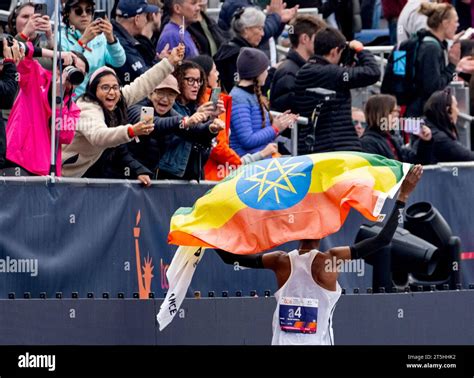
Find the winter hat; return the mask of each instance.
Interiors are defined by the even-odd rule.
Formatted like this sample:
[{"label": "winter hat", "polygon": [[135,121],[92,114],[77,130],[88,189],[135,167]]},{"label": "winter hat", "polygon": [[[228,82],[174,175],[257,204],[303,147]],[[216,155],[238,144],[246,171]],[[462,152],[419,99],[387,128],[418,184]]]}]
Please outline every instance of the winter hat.
[{"label": "winter hat", "polygon": [[197,64],[201,66],[206,74],[208,77],[213,67],[214,63],[213,59],[210,56],[206,55],[199,55],[188,59],[190,60]]},{"label": "winter hat", "polygon": [[155,90],[164,89],[170,89],[176,92],[178,95],[181,94],[179,88],[177,79],[172,75],[168,75],[155,89]]},{"label": "winter hat", "polygon": [[245,47],[240,50],[240,53],[237,59],[237,70],[239,75],[239,79],[253,79],[257,77],[262,73],[268,69],[270,62],[267,56],[261,50],[254,48]]}]

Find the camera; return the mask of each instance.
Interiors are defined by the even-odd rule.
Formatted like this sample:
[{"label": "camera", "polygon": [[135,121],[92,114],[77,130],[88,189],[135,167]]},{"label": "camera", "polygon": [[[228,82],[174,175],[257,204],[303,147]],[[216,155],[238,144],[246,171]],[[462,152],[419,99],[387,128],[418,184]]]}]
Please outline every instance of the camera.
[{"label": "camera", "polygon": [[353,65],[356,61],[356,54],[355,50],[351,49],[347,43],[346,46],[343,51],[340,60],[340,64],[343,66],[353,66]]},{"label": "camera", "polygon": [[[3,40],[6,39],[9,47],[13,46],[14,39],[11,35],[3,34],[1,35],[0,36],[0,59],[4,59],[3,44]],[[21,50],[25,52],[26,55],[28,51],[28,49],[24,42],[18,41],[17,42]]]},{"label": "camera", "polygon": [[315,137],[315,132],[318,119],[319,115],[324,104],[325,103],[335,98],[337,92],[323,88],[319,87],[317,88],[310,88],[306,89],[306,96],[310,96],[315,98],[316,102],[311,119],[312,124],[312,128],[310,129],[309,134],[305,136],[304,141],[305,145],[309,147],[312,151],[316,142]]},{"label": "camera", "polygon": [[71,85],[80,85],[84,80],[85,76],[80,70],[73,66],[68,66],[64,68],[64,73],[65,71],[67,75],[67,79]]}]

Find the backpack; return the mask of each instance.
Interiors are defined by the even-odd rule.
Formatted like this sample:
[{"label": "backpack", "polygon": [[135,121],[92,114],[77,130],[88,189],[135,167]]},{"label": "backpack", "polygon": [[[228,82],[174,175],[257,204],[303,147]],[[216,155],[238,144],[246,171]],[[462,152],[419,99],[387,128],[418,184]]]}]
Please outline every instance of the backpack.
[{"label": "backpack", "polygon": [[424,36],[419,32],[409,39],[401,43],[399,47],[395,46],[388,59],[381,88],[381,93],[394,95],[397,99],[398,105],[408,105],[416,96],[416,92],[415,70],[418,52],[420,45],[425,42],[434,43],[439,43],[436,38],[429,36]]}]

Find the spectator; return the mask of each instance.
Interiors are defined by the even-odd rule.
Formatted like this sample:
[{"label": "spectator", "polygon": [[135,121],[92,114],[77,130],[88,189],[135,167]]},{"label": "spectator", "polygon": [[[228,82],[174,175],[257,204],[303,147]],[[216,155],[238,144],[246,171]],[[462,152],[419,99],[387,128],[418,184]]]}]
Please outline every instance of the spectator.
[{"label": "spectator", "polygon": [[207,8],[207,0],[199,0],[200,11],[199,13],[198,20],[189,26],[188,30],[192,37],[200,54],[203,55],[214,56],[221,45],[225,42],[230,39],[230,35],[222,30],[220,28],[214,20],[206,14]]},{"label": "spectator", "polygon": [[459,111],[456,99],[451,93],[450,89],[448,88],[442,91],[437,91],[431,95],[424,107],[424,112],[426,123],[431,129],[434,141],[432,159],[433,164],[440,162],[474,161],[474,152],[463,146],[458,139],[458,133],[455,125],[458,119]]},{"label": "spectator", "polygon": [[142,57],[148,67],[152,66],[158,62],[158,55],[155,50],[155,48],[159,38],[159,32],[161,27],[162,13],[162,5],[161,1],[157,0],[151,0],[150,4],[160,7],[156,13],[147,13],[147,23],[140,34],[134,37],[139,43],[136,47],[139,53]]},{"label": "spectator", "polygon": [[361,138],[364,133],[366,128],[367,128],[367,124],[364,112],[362,109],[356,107],[352,107],[352,121],[358,137]]},{"label": "spectator", "polygon": [[72,143],[64,148],[63,169],[65,176],[80,177],[96,177],[101,174],[110,172],[108,165],[111,159],[121,173],[128,173],[128,167],[131,175],[135,175],[143,184],[149,185],[151,173],[129,155],[125,147],[121,147],[116,151],[112,151],[112,157],[108,152],[102,157],[106,150],[129,142],[136,136],[150,134],[153,130],[153,126],[142,122],[132,125],[128,124],[127,115],[127,108],[143,99],[172,72],[184,54],[184,47],[180,46],[172,51],[169,57],[164,59],[129,85],[120,88],[120,80],[111,68],[104,67],[96,71],[90,78],[86,93],[76,102],[82,111],[78,129]]},{"label": "spectator", "polygon": [[206,89],[206,76],[201,66],[191,61],[185,61],[176,71],[174,74],[177,79],[180,93],[173,107],[175,111],[183,117],[183,128],[188,128],[189,117],[193,117],[195,113],[206,113],[206,119],[213,118],[205,123],[203,127],[195,138],[183,138],[179,137],[173,138],[168,144],[166,152],[160,161],[159,168],[159,178],[168,179],[199,180],[203,178],[203,168],[209,156],[210,149],[212,140],[216,137],[217,133],[226,126],[223,122],[214,118],[224,112],[224,107],[222,101],[219,102],[217,111],[215,111],[211,101],[200,106]]},{"label": "spectator", "polygon": [[[240,165],[245,164],[268,157],[277,152],[276,144],[270,143],[263,151],[252,154],[248,154],[240,158],[238,154],[231,148],[229,140],[232,109],[232,97],[228,95],[221,93],[220,98],[223,102],[226,111],[218,117],[225,123],[225,128],[218,133],[215,144],[211,149],[209,158],[206,163],[204,168],[206,180],[219,181],[226,177],[232,170],[237,169]],[[219,87],[218,81],[219,73],[212,59],[205,55],[200,55],[192,59],[192,60],[201,66],[206,74],[207,88],[203,100],[203,104],[211,100],[212,90]]]},{"label": "spectator", "polygon": [[170,16],[169,22],[164,27],[162,31],[156,48],[157,52],[163,51],[167,46],[173,48],[182,42],[186,47],[186,52],[185,57],[188,59],[199,54],[198,50],[188,30],[188,27],[199,19],[200,8],[198,0],[165,0],[165,8],[166,6]]},{"label": "spectator", "polygon": [[[57,109],[57,141],[59,145],[56,155],[56,175],[61,176],[61,144],[67,144],[71,143],[79,116],[79,109],[72,100],[72,95],[74,87],[70,82],[68,72],[64,70],[62,75],[58,75],[56,83],[52,83],[52,73],[44,68],[36,61],[32,59],[34,47],[29,41],[27,45],[26,56],[18,63],[19,83],[20,91],[11,111],[7,126],[7,159],[10,164],[17,165],[32,174],[39,175],[49,175],[51,163],[51,141],[50,137],[51,99],[52,85],[56,85],[58,96],[62,95],[63,101]],[[80,53],[75,52],[71,53],[62,53],[61,57],[64,61],[64,66],[73,65],[85,75],[89,69],[86,58]],[[19,49],[18,45],[15,40],[14,49]],[[54,52],[50,51],[48,57],[52,57]],[[59,85],[62,80],[63,86]]]},{"label": "spectator", "polygon": [[[94,2],[91,0],[67,0],[63,9],[63,20],[65,27],[61,29],[61,48],[65,51],[75,51],[83,53],[87,59],[92,73],[101,67],[107,64],[113,67],[120,67],[125,63],[126,59],[125,52],[118,39],[114,37],[112,24],[106,19],[91,20],[94,12]],[[76,96],[82,95],[85,91],[86,86],[89,80],[88,74],[82,84],[75,89]]]},{"label": "spectator", "polygon": [[[3,45],[0,46],[3,50],[3,64],[0,65],[0,109],[10,109],[14,102],[18,90],[17,71],[14,58],[12,54],[12,50],[8,45],[7,40],[3,38]],[[0,116],[0,169],[4,167],[6,155],[6,141],[5,126],[3,118]]]},{"label": "spectator", "polygon": [[[363,44],[355,40],[347,44],[345,38],[338,30],[329,27],[319,31],[315,38],[315,54],[304,67],[299,70],[296,77],[295,90],[295,108],[303,117],[308,117],[311,121],[307,127],[299,126],[298,131],[298,150],[299,154],[334,151],[361,151],[361,146],[352,122],[351,111],[351,89],[370,85],[375,83],[380,77],[379,67],[371,53],[364,50]],[[337,92],[336,96],[323,104],[318,118],[316,128],[312,120],[313,112],[319,101],[306,94],[306,89],[320,87]],[[358,61],[355,66],[345,67],[339,65],[343,51],[347,48],[352,49]]]},{"label": "spectator", "polygon": [[228,94],[238,79],[235,75],[237,71],[236,62],[242,47],[258,47],[264,35],[265,14],[260,10],[252,7],[248,7],[237,12],[232,23],[232,28],[235,34],[234,38],[221,46],[214,58],[217,68],[220,74],[222,86]]},{"label": "spectator", "polygon": [[[282,0],[271,0],[270,4],[267,8],[267,16],[264,20],[263,37],[261,41],[263,43],[267,42],[271,37],[278,38],[284,29],[284,25],[296,16],[298,7],[297,5],[287,10]],[[233,28],[232,23],[236,13],[241,9],[256,6],[255,2],[251,0],[225,0],[221,8],[219,15],[218,25],[222,30],[227,31]]]},{"label": "spectator", "polygon": [[34,13],[34,3],[27,2],[25,3],[20,3],[9,15],[7,23],[9,33],[22,42],[31,41],[34,46],[52,49],[54,45],[53,35],[49,18],[47,15],[42,16],[42,15]]},{"label": "spectator", "polygon": [[382,9],[384,18],[388,21],[389,32],[390,40],[390,44],[395,45],[397,42],[397,26],[398,18],[403,8],[407,2],[407,0],[382,0]]},{"label": "spectator", "polygon": [[140,43],[134,38],[140,35],[147,24],[147,15],[159,12],[159,8],[154,5],[149,5],[146,0],[119,0],[116,11],[117,19],[112,22],[114,34],[119,41],[125,51],[126,57],[126,61],[124,65],[116,69],[115,72],[123,84],[130,83],[151,68],[140,53]]},{"label": "spectator", "polygon": [[397,23],[397,40],[398,46],[404,41],[415,35],[420,30],[426,29],[427,25],[427,16],[419,12],[422,3],[429,2],[429,0],[408,0],[400,13]]},{"label": "spectator", "polygon": [[448,50],[447,39],[454,39],[458,24],[458,17],[454,8],[449,4],[423,3],[420,8],[420,12],[428,17],[427,23],[428,29],[417,32],[423,40],[418,49],[415,64],[415,82],[416,92],[411,101],[407,105],[406,116],[411,117],[417,117],[423,115],[423,108],[426,101],[436,90],[440,90],[447,86],[453,79],[456,70],[456,66],[460,60],[460,43],[456,43]]},{"label": "spectator", "polygon": [[279,134],[293,124],[298,116],[287,112],[275,118],[272,125],[272,120],[262,98],[261,88],[265,82],[269,61],[265,54],[260,50],[253,48],[243,48],[237,60],[237,67],[240,80],[237,86],[233,88],[230,94],[233,100],[233,104],[231,120],[231,125],[230,146],[234,150],[241,156],[258,152],[264,150],[268,144],[273,142]]},{"label": "spectator", "polygon": [[291,32],[289,35],[291,46],[286,58],[279,66],[274,75],[270,92],[270,106],[272,110],[283,112],[289,109],[293,109],[292,103],[294,96],[294,90],[296,75],[297,71],[314,55],[314,39],[317,31],[325,27],[325,23],[316,17],[307,15],[298,15],[290,24]]},{"label": "spectator", "polygon": [[403,145],[402,139],[394,134],[394,131],[402,129],[399,117],[399,110],[396,102],[396,98],[390,95],[373,95],[367,102],[365,109],[365,114],[367,121],[368,127],[361,139],[362,147],[365,152],[381,155],[391,159],[417,164],[429,164],[431,160],[432,146],[432,137],[431,130],[426,126],[421,126],[421,133],[418,135],[421,140],[416,151],[408,145]]},{"label": "spectator", "polygon": [[197,112],[185,120],[185,124],[186,128],[183,128],[183,122],[184,116],[178,113],[172,108],[178,95],[181,93],[179,89],[177,80],[173,75],[169,75],[164,81],[157,86],[147,99],[130,108],[128,114],[130,122],[134,123],[139,121],[142,106],[154,107],[154,129],[150,135],[145,135],[140,138],[140,143],[130,142],[129,149],[136,159],[154,173],[154,178],[158,177],[160,160],[169,147],[175,145],[177,140],[185,140],[191,143],[195,140],[198,140],[202,135],[207,136],[209,132],[208,128],[209,124],[202,124],[208,119],[208,115],[204,112]]}]

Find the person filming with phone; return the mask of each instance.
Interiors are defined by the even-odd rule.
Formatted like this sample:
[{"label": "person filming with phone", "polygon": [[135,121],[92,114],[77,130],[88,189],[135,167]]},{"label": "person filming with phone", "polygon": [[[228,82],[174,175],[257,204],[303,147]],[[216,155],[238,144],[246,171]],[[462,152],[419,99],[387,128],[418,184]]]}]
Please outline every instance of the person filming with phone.
[{"label": "person filming with phone", "polygon": [[[365,115],[367,127],[360,140],[362,145],[363,151],[384,156],[388,158],[410,163],[421,164],[430,164],[432,151],[432,134],[430,128],[423,124],[422,118],[408,120],[399,118],[399,110],[395,97],[390,95],[374,95],[369,98],[365,107]],[[402,131],[413,133],[420,138],[417,150],[408,144],[404,145],[402,138],[395,132]]]},{"label": "person filming with phone", "polygon": [[137,178],[146,186],[151,185],[151,172],[133,158],[128,151],[127,146],[122,146],[142,135],[149,135],[154,129],[153,123],[140,122],[133,124],[129,123],[127,113],[129,107],[139,102],[155,89],[174,69],[183,58],[184,54],[184,46],[180,46],[172,50],[171,54],[142,75],[129,85],[122,87],[119,79],[113,68],[103,67],[96,71],[90,76],[85,95],[78,99],[77,104],[81,111],[77,132],[72,143],[63,149],[63,168],[64,176],[75,177],[94,177]]},{"label": "person filming with phone", "polygon": [[[126,60],[125,52],[122,46],[113,33],[113,29],[112,25],[107,18],[104,11],[100,11],[94,12],[94,1],[90,0],[67,0],[64,6],[63,13],[63,20],[65,27],[61,29],[61,48],[65,51],[76,51],[82,53],[88,59],[91,74],[101,67],[107,65],[117,68],[123,66]],[[91,75],[87,75],[82,84],[76,88],[75,95],[78,97],[85,92],[86,86]]]}]

